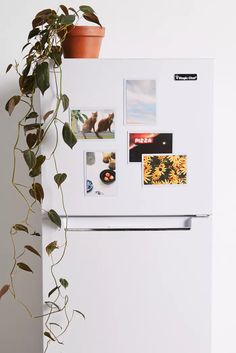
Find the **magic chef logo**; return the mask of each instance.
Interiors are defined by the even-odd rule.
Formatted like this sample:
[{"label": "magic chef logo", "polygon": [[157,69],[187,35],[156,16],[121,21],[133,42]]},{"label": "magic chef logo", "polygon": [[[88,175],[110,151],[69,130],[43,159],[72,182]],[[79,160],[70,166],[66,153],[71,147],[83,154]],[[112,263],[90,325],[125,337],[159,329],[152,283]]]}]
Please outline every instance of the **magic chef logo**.
[{"label": "magic chef logo", "polygon": [[175,80],[178,81],[196,81],[197,79],[197,74],[175,74],[174,77]]}]

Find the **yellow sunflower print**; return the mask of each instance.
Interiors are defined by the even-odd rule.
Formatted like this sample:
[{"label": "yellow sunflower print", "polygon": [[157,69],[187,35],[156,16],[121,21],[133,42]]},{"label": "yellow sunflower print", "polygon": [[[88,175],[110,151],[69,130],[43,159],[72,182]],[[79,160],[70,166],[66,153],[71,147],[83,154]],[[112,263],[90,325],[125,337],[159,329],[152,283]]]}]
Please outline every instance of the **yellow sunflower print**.
[{"label": "yellow sunflower print", "polygon": [[154,185],[160,184],[158,185],[169,184],[187,184],[187,164],[186,166],[187,156],[185,155],[149,155],[143,157],[143,179],[144,185]]}]

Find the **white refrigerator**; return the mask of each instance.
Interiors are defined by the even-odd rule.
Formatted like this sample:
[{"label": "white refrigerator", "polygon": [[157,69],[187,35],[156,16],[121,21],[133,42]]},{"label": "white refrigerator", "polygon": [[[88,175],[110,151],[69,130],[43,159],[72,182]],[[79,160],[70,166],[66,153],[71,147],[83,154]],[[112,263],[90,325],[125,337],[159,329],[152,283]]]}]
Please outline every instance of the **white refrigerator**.
[{"label": "white refrigerator", "polygon": [[[211,238],[212,196],[212,125],[213,61],[209,59],[66,59],[63,64],[63,90],[70,98],[70,109],[60,115],[61,121],[69,123],[78,141],[72,151],[67,145],[60,142],[56,153],[59,171],[67,173],[67,178],[63,185],[68,219],[66,219],[57,185],[53,185],[55,167],[52,157],[41,171],[45,190],[43,210],[55,209],[62,218],[64,224],[61,230],[55,229],[44,215],[42,224],[43,248],[53,240],[63,243],[64,229],[67,228],[68,246],[67,255],[57,269],[58,274],[68,279],[69,284],[67,291],[71,299],[71,308],[78,309],[86,316],[85,320],[79,316],[74,319],[63,340],[65,345],[52,344],[50,348],[51,352],[62,353],[211,353]],[[53,285],[49,273],[50,258],[45,254],[43,258],[43,296],[45,301]],[[49,111],[52,106],[55,92],[51,89],[41,100],[41,113]],[[49,155],[56,139],[53,133],[44,146],[43,154]]]}]

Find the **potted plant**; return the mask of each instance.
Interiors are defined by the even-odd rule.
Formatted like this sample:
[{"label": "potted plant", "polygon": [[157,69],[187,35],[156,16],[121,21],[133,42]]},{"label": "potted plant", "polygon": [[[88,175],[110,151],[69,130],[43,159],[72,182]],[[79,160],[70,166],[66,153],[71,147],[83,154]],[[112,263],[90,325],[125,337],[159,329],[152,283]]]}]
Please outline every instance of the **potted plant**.
[{"label": "potted plant", "polygon": [[[10,116],[15,116],[17,127],[17,134],[13,149],[13,163],[12,184],[21,198],[26,208],[24,220],[14,222],[10,231],[13,247],[13,263],[9,278],[9,282],[0,287],[0,299],[7,293],[21,305],[32,318],[44,318],[45,327],[44,335],[47,339],[45,353],[51,343],[62,343],[61,338],[63,334],[69,327],[75,312],[85,317],[76,307],[69,315],[68,310],[69,297],[66,291],[69,284],[66,278],[58,277],[55,270],[57,265],[66,257],[67,241],[66,228],[64,232],[64,243],[59,245],[57,240],[47,244],[45,251],[52,261],[50,268],[53,281],[53,285],[48,294],[48,299],[44,302],[46,309],[43,315],[34,314],[25,302],[18,297],[14,279],[19,271],[23,271],[29,277],[33,271],[31,264],[25,259],[25,253],[29,252],[34,256],[41,257],[40,251],[35,244],[34,240],[41,235],[32,222],[31,218],[35,212],[35,208],[40,207],[44,197],[44,188],[40,177],[42,165],[47,163],[47,158],[53,158],[55,165],[55,173],[52,183],[56,183],[60,192],[62,205],[66,215],[66,206],[64,202],[63,185],[67,177],[66,171],[58,170],[55,152],[60,138],[71,148],[76,144],[77,140],[68,123],[61,121],[58,117],[59,111],[66,111],[69,106],[69,97],[62,90],[62,65],[63,44],[75,29],[74,25],[81,17],[100,26],[96,28],[101,28],[100,22],[93,9],[89,6],[84,5],[80,6],[78,11],[60,4],[59,11],[48,9],[40,11],[34,18],[32,22],[32,28],[29,33],[27,42],[23,48],[24,54],[28,50],[24,57],[22,68],[18,63],[8,65],[6,72],[14,68],[19,77],[18,86],[18,92],[8,100],[5,107]],[[50,69],[55,80],[56,92],[55,104],[52,109],[41,116],[35,105],[35,99],[38,89],[43,96],[45,92],[50,86]],[[49,156],[41,154],[41,147],[52,128],[54,129],[57,137],[56,142]],[[19,158],[25,162],[25,173],[30,182],[22,184],[18,181],[17,168]],[[56,227],[61,228],[61,219],[55,209],[46,210],[48,218]],[[26,108],[22,116],[15,115],[14,111],[20,105]],[[18,243],[18,233],[25,237],[24,245]],[[60,315],[64,315],[65,325],[61,325]],[[54,252],[59,255],[54,263],[52,256]],[[59,134],[58,124],[62,124],[62,135]]]}]

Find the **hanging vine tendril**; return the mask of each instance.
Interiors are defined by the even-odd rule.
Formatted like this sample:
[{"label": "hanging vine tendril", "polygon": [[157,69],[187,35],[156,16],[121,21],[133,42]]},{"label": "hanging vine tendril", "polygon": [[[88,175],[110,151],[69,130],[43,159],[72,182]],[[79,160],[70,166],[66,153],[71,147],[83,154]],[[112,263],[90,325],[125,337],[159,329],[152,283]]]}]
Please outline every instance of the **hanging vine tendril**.
[{"label": "hanging vine tendril", "polygon": [[[69,97],[63,93],[62,84],[62,44],[69,29],[82,17],[101,26],[100,22],[91,6],[81,5],[78,10],[61,5],[58,11],[46,9],[39,12],[32,21],[32,28],[28,36],[28,40],[22,50],[30,48],[24,58],[22,72],[18,63],[8,65],[6,73],[13,67],[19,77],[19,94],[12,96],[6,104],[5,108],[11,117],[17,105],[25,106],[26,110],[22,117],[18,119],[16,139],[13,148],[13,159],[12,184],[25,205],[26,210],[24,219],[11,226],[10,235],[13,249],[12,264],[9,283],[2,286],[0,290],[0,298],[7,293],[11,294],[14,300],[18,302],[24,308],[31,318],[44,318],[44,335],[47,339],[44,352],[48,350],[50,343],[62,344],[61,338],[69,327],[75,312],[85,318],[83,313],[76,309],[68,310],[69,297],[66,291],[69,284],[67,279],[58,277],[55,270],[65,257],[68,243],[67,234],[68,219],[62,184],[67,180],[67,173],[59,171],[56,155],[59,140],[61,136],[57,125],[62,123],[62,137],[65,143],[71,148],[76,144],[77,140],[67,122],[63,122],[57,117],[60,110],[66,111],[69,106]],[[65,218],[64,239],[62,245],[56,240],[46,245],[45,250],[51,261],[50,269],[53,285],[48,294],[48,300],[44,302],[47,309],[40,315],[35,315],[31,309],[17,294],[15,283],[15,278],[19,270],[29,274],[34,272],[31,267],[24,259],[25,253],[29,252],[41,259],[41,253],[32,244],[41,234],[35,228],[31,221],[31,217],[37,210],[39,204],[41,208],[44,197],[44,189],[40,180],[41,168],[49,159],[53,159],[55,170],[54,180],[51,181],[57,184],[60,193],[61,203]],[[55,104],[53,109],[47,112],[42,116],[36,111],[34,100],[37,90],[44,94],[50,86],[50,66],[54,78],[56,93]],[[17,161],[23,158],[27,169],[27,173],[30,178],[30,185],[19,183],[17,179]],[[41,154],[41,148],[50,130],[54,130],[55,144],[48,156]],[[45,210],[49,220],[60,229],[62,225],[60,216],[54,209]],[[18,246],[16,235],[20,232],[26,236],[27,244]]]}]

